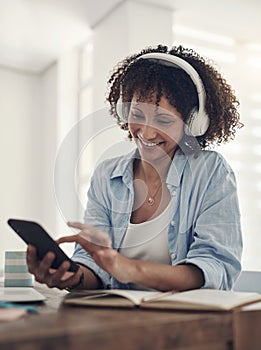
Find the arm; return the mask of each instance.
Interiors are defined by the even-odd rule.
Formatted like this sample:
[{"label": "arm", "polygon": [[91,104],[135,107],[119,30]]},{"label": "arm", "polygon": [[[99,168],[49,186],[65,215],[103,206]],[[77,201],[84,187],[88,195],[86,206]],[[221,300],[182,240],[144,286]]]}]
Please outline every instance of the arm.
[{"label": "arm", "polygon": [[[231,289],[241,270],[242,238],[239,207],[236,182],[234,174],[230,167],[220,155],[211,152],[202,167],[204,171],[200,177],[195,169],[195,173],[198,180],[197,186],[199,190],[195,191],[191,197],[191,203],[196,203],[195,214],[190,222],[191,228],[190,244],[186,255],[184,255],[176,264],[193,264],[199,267],[203,271],[205,282],[203,288],[226,289]],[[183,230],[178,243],[179,245],[183,244],[183,237],[190,233]],[[185,211],[188,207],[189,203],[185,202],[181,210]],[[202,197],[198,196],[202,193]]]},{"label": "arm", "polygon": [[148,288],[156,289],[162,291],[177,290],[181,291],[186,290],[200,288],[204,283],[204,277],[202,272],[196,265],[188,264],[173,266],[144,261],[126,258],[118,253],[118,259],[115,260],[118,267],[114,267],[115,271],[123,269],[124,264],[121,259],[127,259],[126,265],[128,273],[124,276],[126,279],[125,283],[133,283],[145,286]]},{"label": "arm", "polygon": [[111,243],[109,237],[104,233],[89,225],[78,223],[69,223],[70,226],[81,230],[79,234],[60,238],[57,243],[70,242],[76,242],[82,246],[82,248],[88,252],[98,266],[114,277],[120,282],[125,283],[135,283],[140,284],[149,288],[157,289],[162,291],[173,290],[183,290],[196,288],[200,288],[204,282],[203,272],[197,267],[192,264],[173,266],[138,260],[128,258],[119,253],[111,247]]}]

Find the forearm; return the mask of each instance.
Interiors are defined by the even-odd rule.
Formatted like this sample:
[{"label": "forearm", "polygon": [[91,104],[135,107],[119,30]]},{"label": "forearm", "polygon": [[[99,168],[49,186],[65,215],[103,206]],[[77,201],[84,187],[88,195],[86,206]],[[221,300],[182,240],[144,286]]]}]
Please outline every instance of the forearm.
[{"label": "forearm", "polygon": [[102,287],[102,283],[98,276],[91,270],[88,268],[82,265],[80,265],[80,268],[83,274],[83,277],[81,281],[79,281],[80,283],[77,287],[77,289],[99,289]]},{"label": "forearm", "polygon": [[142,285],[151,288],[163,291],[174,290],[185,290],[199,288],[204,285],[204,276],[202,271],[196,266],[191,264],[172,266],[150,262],[143,261],[139,260],[132,260],[127,271],[129,282]]},{"label": "forearm", "polygon": [[[94,256],[97,264],[120,282],[125,283],[132,283],[141,285],[145,287],[163,291],[176,290],[188,290],[202,287],[204,284],[204,276],[202,270],[197,267],[196,265],[188,264],[173,266],[128,258],[117,252],[113,249],[106,249],[98,256]],[[103,287],[99,279],[91,270],[84,267],[85,281],[82,288],[94,289]]]},{"label": "forearm", "polygon": [[[69,226],[83,230],[79,234],[71,236],[63,237],[58,240],[59,243],[68,242],[77,242],[91,257],[96,265],[103,270],[109,275],[112,276],[121,283],[133,283],[142,285],[146,287],[164,291],[171,290],[184,290],[198,288],[204,286],[204,276],[202,270],[192,264],[172,266],[139,260],[131,259],[123,255],[112,248],[108,235],[88,225],[79,223],[71,223]],[[92,270],[84,266],[81,266],[84,277],[83,283],[80,284],[80,288],[93,289],[102,288],[102,284],[99,279]]]}]

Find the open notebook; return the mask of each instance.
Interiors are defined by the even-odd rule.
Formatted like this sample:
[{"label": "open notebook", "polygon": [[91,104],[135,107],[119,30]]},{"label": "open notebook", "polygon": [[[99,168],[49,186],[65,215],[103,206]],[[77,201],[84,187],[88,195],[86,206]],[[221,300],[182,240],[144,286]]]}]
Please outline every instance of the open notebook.
[{"label": "open notebook", "polygon": [[0,301],[9,302],[38,302],[42,301],[46,299],[42,294],[32,287],[0,287]]},{"label": "open notebook", "polygon": [[147,308],[184,310],[227,311],[241,306],[259,301],[261,301],[261,294],[257,293],[237,292],[220,290],[204,289],[199,289],[182,292],[157,292],[149,291],[123,290],[115,289],[113,290],[105,290],[83,291],[69,293],[64,299],[64,304],[87,306],[112,307],[134,307]]}]

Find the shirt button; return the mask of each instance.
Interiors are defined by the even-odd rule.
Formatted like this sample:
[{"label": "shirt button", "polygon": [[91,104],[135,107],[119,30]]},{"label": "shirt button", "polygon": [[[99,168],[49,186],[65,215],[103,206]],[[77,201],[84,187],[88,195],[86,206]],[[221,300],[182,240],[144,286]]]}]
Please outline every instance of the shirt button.
[{"label": "shirt button", "polygon": [[176,259],[176,253],[172,253],[171,256],[172,261],[173,260]]},{"label": "shirt button", "polygon": [[177,193],[174,189],[172,192],[172,196],[174,196],[174,198],[177,194]]},{"label": "shirt button", "polygon": [[170,224],[172,225],[170,226],[175,226],[175,221],[173,220],[171,220]]}]

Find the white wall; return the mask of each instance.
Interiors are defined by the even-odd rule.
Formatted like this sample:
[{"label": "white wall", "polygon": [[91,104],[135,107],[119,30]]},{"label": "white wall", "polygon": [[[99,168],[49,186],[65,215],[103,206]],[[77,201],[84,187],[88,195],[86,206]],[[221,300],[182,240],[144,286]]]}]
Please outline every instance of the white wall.
[{"label": "white wall", "polygon": [[173,24],[173,10],[167,8],[161,4],[151,4],[134,1],[124,1],[93,28],[94,60],[94,106],[95,110],[103,108],[106,94],[107,81],[114,66],[128,55],[138,52],[147,46],[160,44],[171,45],[173,38],[172,26]]},{"label": "white wall", "polygon": [[9,249],[23,249],[24,245],[20,241],[8,228],[6,222],[9,217],[32,217],[36,214],[37,188],[37,183],[35,180],[38,174],[38,167],[35,167],[35,136],[34,127],[37,119],[40,113],[38,111],[40,99],[39,91],[40,81],[38,76],[22,74],[2,69],[0,71],[0,91],[1,101],[0,105],[1,125],[0,133],[1,147],[0,147],[1,169],[0,193],[1,193],[0,211],[1,223],[0,221],[1,250],[0,259],[2,260],[4,250]]},{"label": "white wall", "polygon": [[38,153],[36,156],[36,166],[40,168],[39,175],[39,192],[37,217],[45,227],[51,233],[55,232],[56,226],[56,221],[57,209],[53,183],[53,169],[55,161],[57,145],[57,93],[58,95],[57,86],[57,64],[53,64],[49,69],[40,76],[40,88],[41,102],[40,100],[41,111],[39,115],[37,130],[39,136],[36,141],[36,149]]},{"label": "white wall", "polygon": [[55,205],[52,187],[52,172],[55,153],[56,115],[56,68],[54,66],[42,75],[34,75],[0,68],[0,94],[1,98],[0,109],[1,122],[0,135],[0,148],[1,170],[0,193],[1,198],[0,205],[0,271],[3,265],[3,255],[5,250],[15,250],[26,249],[25,245],[8,226],[6,222],[10,217],[19,218],[26,218],[35,220],[36,218],[51,229],[55,229]]}]

